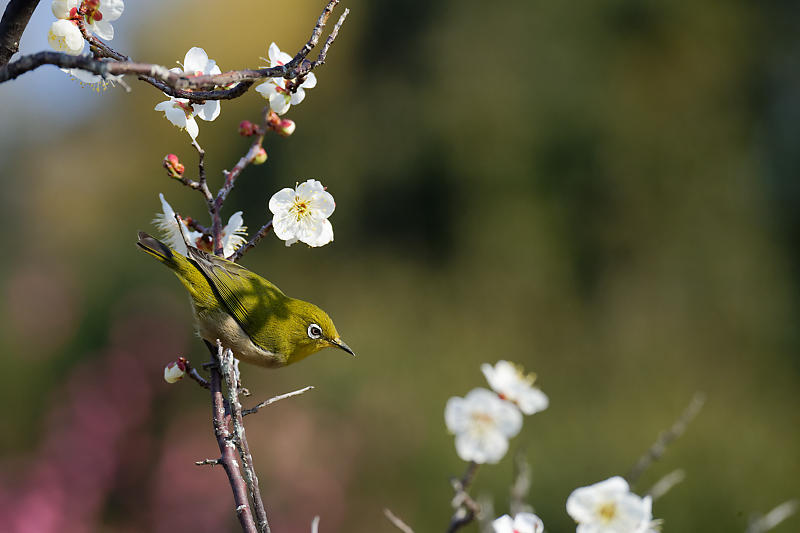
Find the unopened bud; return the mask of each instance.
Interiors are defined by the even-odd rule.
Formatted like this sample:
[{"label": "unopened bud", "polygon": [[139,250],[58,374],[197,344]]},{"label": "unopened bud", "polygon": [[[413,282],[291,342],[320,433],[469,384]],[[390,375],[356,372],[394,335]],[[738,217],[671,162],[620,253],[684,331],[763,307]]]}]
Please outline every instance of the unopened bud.
[{"label": "unopened bud", "polygon": [[181,164],[178,158],[175,154],[168,154],[163,161],[163,165],[167,170],[170,177],[177,179],[181,179],[185,170],[184,164]]},{"label": "unopened bud", "polygon": [[181,380],[186,373],[187,365],[187,360],[183,357],[179,357],[178,359],[169,363],[164,369],[164,378],[166,382],[171,384]]},{"label": "unopened bud", "polygon": [[260,146],[258,151],[253,159],[253,164],[258,165],[262,164],[267,161],[268,156],[264,148]]},{"label": "unopened bud", "polygon": [[281,119],[279,115],[273,110],[269,110],[267,117],[267,125],[272,129],[276,129],[280,125]]},{"label": "unopened bud", "polygon": [[257,128],[253,123],[247,120],[245,120],[239,123],[239,134],[246,137],[251,136],[256,134]]},{"label": "unopened bud", "polygon": [[205,234],[196,239],[195,243],[195,247],[201,250],[209,253],[213,253],[212,239],[211,235],[205,235]]},{"label": "unopened bud", "polygon": [[294,121],[287,119],[283,119],[276,130],[281,136],[286,137],[290,136],[296,130],[296,125]]}]

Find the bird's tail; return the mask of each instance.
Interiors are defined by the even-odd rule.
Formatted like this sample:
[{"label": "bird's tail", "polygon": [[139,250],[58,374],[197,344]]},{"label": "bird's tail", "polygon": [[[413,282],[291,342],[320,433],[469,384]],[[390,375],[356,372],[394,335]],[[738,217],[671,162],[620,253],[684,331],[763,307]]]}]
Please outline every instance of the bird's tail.
[{"label": "bird's tail", "polygon": [[166,245],[145,232],[138,232],[138,240],[137,245],[147,253],[173,269],[177,266],[176,256],[175,252]]},{"label": "bird's tail", "polygon": [[204,275],[192,261],[155,238],[144,232],[139,232],[137,245],[145,252],[154,257],[173,271],[189,292],[198,307],[214,306],[213,291]]}]

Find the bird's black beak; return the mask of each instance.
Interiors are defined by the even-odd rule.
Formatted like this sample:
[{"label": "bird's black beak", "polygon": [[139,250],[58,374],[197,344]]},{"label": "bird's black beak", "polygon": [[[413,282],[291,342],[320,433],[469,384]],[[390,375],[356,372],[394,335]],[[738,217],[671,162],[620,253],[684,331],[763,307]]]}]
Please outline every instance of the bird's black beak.
[{"label": "bird's black beak", "polygon": [[344,342],[339,338],[333,340],[329,340],[330,344],[333,346],[337,347],[354,356],[356,355],[350,347]]}]

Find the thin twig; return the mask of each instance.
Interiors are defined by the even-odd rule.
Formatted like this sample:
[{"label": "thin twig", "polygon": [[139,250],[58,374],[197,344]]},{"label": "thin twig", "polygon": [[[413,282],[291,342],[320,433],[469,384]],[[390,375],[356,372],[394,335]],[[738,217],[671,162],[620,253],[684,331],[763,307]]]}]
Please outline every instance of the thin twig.
[{"label": "thin twig", "polygon": [[652,500],[655,501],[663,496],[675,486],[683,481],[686,476],[685,471],[681,469],[677,469],[664,476],[653,485],[645,494],[651,496]]},{"label": "thin twig", "polygon": [[5,66],[13,55],[19,50],[19,41],[31,17],[40,0],[10,0],[0,20],[0,67]]},{"label": "thin twig", "polygon": [[345,9],[325,43],[316,60],[312,61],[309,70],[317,67],[325,63],[328,50],[338,35],[339,31],[350,11],[349,9]]},{"label": "thin twig", "polygon": [[198,372],[191,364],[187,359],[185,362],[187,372],[190,378],[196,382],[202,387],[210,390],[210,383],[199,374]]},{"label": "thin twig", "polygon": [[244,533],[258,533],[247,496],[247,487],[240,471],[235,452],[236,448],[226,420],[225,402],[222,391],[222,378],[219,368],[219,357],[216,350],[210,343],[205,342],[217,366],[210,366],[210,378],[213,420],[214,431],[221,454],[220,461],[228,477],[233,493],[235,504],[235,509]]},{"label": "thin twig", "polygon": [[384,514],[389,521],[396,527],[404,533],[414,533],[413,529],[404,522],[398,517],[392,513],[392,511],[387,508],[384,508]]},{"label": "thin twig", "polygon": [[796,513],[800,507],[800,501],[796,500],[790,500],[781,504],[774,508],[765,515],[752,520],[747,528],[746,533],[765,533],[773,529]]},{"label": "thin twig", "polygon": [[222,459],[205,459],[201,461],[196,461],[195,463],[197,466],[210,465],[212,466],[220,464],[221,460]]},{"label": "thin twig", "polygon": [[685,410],[669,429],[661,433],[658,438],[645,453],[639,459],[626,476],[627,481],[630,485],[634,485],[645,471],[650,467],[652,463],[660,459],[663,455],[670,444],[684,433],[690,423],[697,415],[705,403],[705,394],[697,391]]},{"label": "thin twig", "polygon": [[273,226],[273,222],[269,221],[245,244],[238,249],[229,259],[234,262],[237,262],[244,254],[255,246],[261,240],[267,235]]},{"label": "thin twig", "polygon": [[471,461],[460,479],[454,478],[451,481],[455,494],[451,504],[455,510],[451,518],[447,531],[447,533],[452,533],[473,521],[475,517],[480,511],[480,507],[470,496],[467,491],[473,480],[479,465],[475,462]]},{"label": "thin twig", "polygon": [[270,529],[259,487],[259,482],[254,468],[253,461],[246,438],[242,417],[242,407],[238,397],[238,393],[240,382],[238,367],[238,363],[230,349],[223,350],[222,344],[218,340],[218,349],[220,365],[220,370],[226,383],[227,397],[233,428],[233,441],[239,453],[245,478],[253,504],[260,533],[270,533]]},{"label": "thin twig", "polygon": [[510,500],[509,504],[511,516],[515,516],[519,513],[524,512],[532,512],[532,508],[526,501],[530,490],[531,482],[531,468],[526,459],[524,453],[518,451],[515,455],[514,460],[514,470],[515,472],[514,481],[510,489]]},{"label": "thin twig", "polygon": [[246,416],[255,413],[260,409],[281,400],[300,395],[314,388],[314,386],[308,386],[291,392],[276,396],[262,402],[251,408],[241,410],[242,416]]}]

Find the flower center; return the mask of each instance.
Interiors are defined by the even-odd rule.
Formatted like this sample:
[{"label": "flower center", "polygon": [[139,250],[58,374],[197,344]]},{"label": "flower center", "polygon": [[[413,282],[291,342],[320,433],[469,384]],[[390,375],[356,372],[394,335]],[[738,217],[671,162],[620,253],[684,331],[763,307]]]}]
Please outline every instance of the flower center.
[{"label": "flower center", "polygon": [[494,420],[487,412],[476,411],[471,413],[471,417],[473,424],[473,431],[480,434],[485,433],[490,430],[493,425],[494,427]]},{"label": "flower center", "polygon": [[194,110],[190,102],[182,102],[176,100],[174,104],[176,108],[177,107],[183,110],[187,118],[187,119],[193,116]]},{"label": "flower center", "polygon": [[310,215],[311,206],[309,200],[302,200],[296,196],[294,202],[292,206],[291,211],[295,213],[298,221],[307,216]]},{"label": "flower center", "polygon": [[100,4],[100,0],[83,0],[80,8],[84,11],[87,22],[91,23],[93,22],[102,20],[103,16],[99,10]]},{"label": "flower center", "polygon": [[597,509],[597,513],[602,521],[606,524],[608,524],[613,521],[617,514],[617,507],[616,503],[612,502],[608,502],[600,505]]}]

